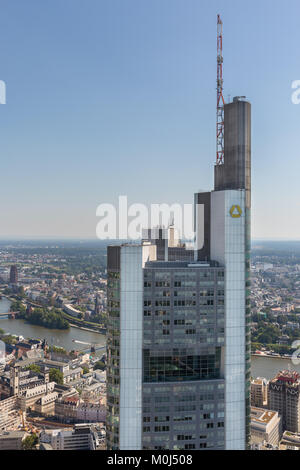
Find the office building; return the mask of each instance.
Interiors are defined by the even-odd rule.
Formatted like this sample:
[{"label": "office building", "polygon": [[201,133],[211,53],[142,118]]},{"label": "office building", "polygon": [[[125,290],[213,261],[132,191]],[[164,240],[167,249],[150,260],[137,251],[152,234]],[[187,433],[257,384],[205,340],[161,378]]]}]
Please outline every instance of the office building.
[{"label": "office building", "polygon": [[242,97],[237,97],[224,107],[225,119],[224,164],[215,166],[215,187],[213,191],[195,194],[195,226],[196,238],[193,256],[174,236],[169,247],[167,240],[159,234],[158,241],[148,234],[144,234],[142,243],[108,247],[108,309],[107,350],[107,449],[133,450],[138,449],[245,449],[250,441],[250,216],[251,199],[250,172],[251,143],[250,139],[251,105]]},{"label": "office building", "polygon": [[281,418],[277,412],[254,407],[251,407],[251,445],[260,445],[264,446],[269,445],[274,446],[278,446],[279,442],[281,438],[282,431],[281,426]]},{"label": "office building", "polygon": [[295,433],[300,433],[300,377],[297,372],[285,370],[280,372],[269,382],[268,395],[268,408],[277,411],[282,418],[282,423],[283,431],[289,431]]},{"label": "office building", "polygon": [[267,406],[268,394],[268,381],[267,379],[258,377],[258,378],[252,380],[251,383],[251,406],[259,408],[263,408]]},{"label": "office building", "polygon": [[17,267],[16,265],[12,265],[10,269],[10,284],[17,284],[18,282],[18,272]]},{"label": "office building", "polygon": [[75,424],[73,429],[43,430],[40,435],[40,450],[72,450],[74,451],[79,450],[96,450],[100,447],[101,441],[98,429],[95,425],[89,424]]},{"label": "office building", "polygon": [[300,437],[299,433],[294,433],[287,431],[286,430],[283,434],[280,444],[280,450],[300,450]]},{"label": "office building", "polygon": [[8,432],[2,433],[0,435],[0,451],[3,450],[10,450],[8,451],[17,450],[22,450],[22,444],[25,438],[30,435],[27,432],[23,431],[10,431],[12,432]]}]

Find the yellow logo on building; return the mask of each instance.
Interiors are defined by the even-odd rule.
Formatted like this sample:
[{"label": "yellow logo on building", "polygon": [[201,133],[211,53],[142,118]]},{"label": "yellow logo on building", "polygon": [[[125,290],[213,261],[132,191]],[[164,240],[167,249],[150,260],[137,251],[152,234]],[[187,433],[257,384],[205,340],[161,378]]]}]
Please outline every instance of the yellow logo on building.
[{"label": "yellow logo on building", "polygon": [[230,214],[232,218],[237,218],[241,217],[242,213],[242,211],[239,205],[233,205],[230,210]]}]

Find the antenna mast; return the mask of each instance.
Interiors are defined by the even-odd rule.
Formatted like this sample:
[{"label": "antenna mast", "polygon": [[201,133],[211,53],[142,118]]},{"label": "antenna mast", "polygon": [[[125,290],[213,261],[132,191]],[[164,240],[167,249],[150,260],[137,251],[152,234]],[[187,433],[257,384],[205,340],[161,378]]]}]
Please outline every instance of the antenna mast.
[{"label": "antenna mast", "polygon": [[223,24],[219,14],[217,17],[217,105],[216,128],[216,164],[219,165],[224,164],[224,105],[225,103],[223,95],[223,30]]}]

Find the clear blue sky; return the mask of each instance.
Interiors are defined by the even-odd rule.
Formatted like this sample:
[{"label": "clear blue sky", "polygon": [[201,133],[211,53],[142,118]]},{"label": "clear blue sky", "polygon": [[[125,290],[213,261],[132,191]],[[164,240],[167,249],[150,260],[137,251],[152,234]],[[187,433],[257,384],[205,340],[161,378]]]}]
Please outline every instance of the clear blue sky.
[{"label": "clear blue sky", "polygon": [[246,95],[252,103],[252,151],[253,201],[252,236],[256,238],[300,238],[300,107],[291,103],[291,82],[300,78],[300,0],[255,0],[250,2],[241,0],[54,0],[1,0],[0,5],[0,78],[7,84],[7,104],[0,107],[0,236],[63,236],[94,237],[97,220],[95,214],[97,204],[116,201],[119,194],[128,195],[129,203],[192,202],[195,190],[212,188],[215,151],[216,14],[220,13],[224,23],[224,62],[225,96]]}]

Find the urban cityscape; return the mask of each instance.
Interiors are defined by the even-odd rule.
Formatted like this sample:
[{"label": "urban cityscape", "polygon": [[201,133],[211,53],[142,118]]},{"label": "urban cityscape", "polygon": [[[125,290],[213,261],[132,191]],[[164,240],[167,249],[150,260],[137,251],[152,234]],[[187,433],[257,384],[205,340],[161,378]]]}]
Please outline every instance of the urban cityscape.
[{"label": "urban cityscape", "polygon": [[[215,94],[207,113],[213,112],[216,120],[208,124],[215,131],[209,135],[214,155],[205,155],[197,169],[208,165],[210,178],[205,191],[187,184],[193,215],[193,239],[187,239],[178,227],[175,205],[161,204],[162,222],[148,226],[141,215],[142,203],[134,214],[139,238],[99,236],[94,218],[96,237],[38,235],[0,233],[0,451],[7,451],[75,451],[102,451],[108,464],[126,464],[142,468],[143,453],[153,452],[152,464],[193,464],[194,451],[265,451],[300,450],[300,242],[294,231],[292,237],[253,237],[254,200],[257,183],[252,184],[256,169],[252,153],[258,129],[253,132],[258,98],[241,83],[236,93],[225,97],[224,77],[230,65],[226,43],[226,23],[216,11],[213,24],[215,81],[211,86]],[[110,206],[106,202],[101,210],[93,210],[102,220],[103,233],[110,233],[110,224],[121,233],[122,215],[113,208],[114,220],[109,217]],[[118,193],[124,167],[113,168],[109,184]],[[165,175],[166,191],[173,186],[172,171],[178,171],[176,160]],[[161,456],[170,451],[184,460],[163,461]],[[191,163],[180,167],[180,178],[188,179]],[[141,451],[141,457],[122,457],[121,451]],[[90,185],[82,187],[79,175],[73,186],[86,194]],[[145,175],[143,186],[147,187],[147,167],[154,164],[143,160]],[[79,225],[84,226],[86,220],[79,215]],[[12,181],[11,191],[7,198],[13,197],[14,185]],[[64,205],[59,195],[57,206]],[[283,196],[288,207],[288,193]],[[54,178],[52,190],[56,191]]]}]

